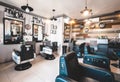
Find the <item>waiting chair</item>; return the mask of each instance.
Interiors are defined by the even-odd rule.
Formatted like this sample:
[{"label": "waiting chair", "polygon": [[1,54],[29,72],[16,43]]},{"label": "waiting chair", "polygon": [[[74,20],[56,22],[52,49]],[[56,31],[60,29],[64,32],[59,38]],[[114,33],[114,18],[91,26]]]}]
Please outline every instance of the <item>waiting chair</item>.
[{"label": "waiting chair", "polygon": [[29,61],[33,61],[36,56],[36,53],[35,55],[33,45],[27,44],[23,45],[21,45],[21,51],[16,50],[14,49],[12,53],[12,57],[13,61],[18,65],[15,67],[15,70],[24,70],[29,68],[33,65],[29,63],[31,62]]},{"label": "waiting chair", "polygon": [[66,56],[61,56],[60,59],[60,66],[59,75],[56,77],[55,82],[114,82],[114,78],[113,74],[109,71],[102,68],[101,68],[94,66],[81,63],[78,63],[78,60],[76,54],[73,52],[69,52],[71,53],[67,53]]}]

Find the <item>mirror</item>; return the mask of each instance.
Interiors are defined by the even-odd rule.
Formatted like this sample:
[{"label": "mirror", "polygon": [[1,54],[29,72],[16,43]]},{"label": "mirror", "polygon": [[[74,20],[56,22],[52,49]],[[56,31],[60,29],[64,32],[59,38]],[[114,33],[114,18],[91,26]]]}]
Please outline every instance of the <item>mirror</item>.
[{"label": "mirror", "polygon": [[22,33],[23,25],[23,21],[18,20],[20,21],[11,19],[5,18],[4,19],[4,44],[20,44],[18,43],[22,42]]},{"label": "mirror", "polygon": [[43,40],[43,26],[35,24],[33,24],[33,40],[37,42],[39,42]]}]

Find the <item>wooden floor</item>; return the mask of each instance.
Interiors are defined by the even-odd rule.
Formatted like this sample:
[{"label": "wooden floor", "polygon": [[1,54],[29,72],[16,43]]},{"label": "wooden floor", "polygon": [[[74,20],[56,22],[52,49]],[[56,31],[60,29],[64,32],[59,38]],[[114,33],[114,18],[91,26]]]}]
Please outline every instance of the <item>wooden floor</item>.
[{"label": "wooden floor", "polygon": [[10,62],[2,64],[0,64],[0,82],[55,82],[55,79],[58,74],[59,70],[59,57],[55,57],[57,58],[53,60],[46,60],[39,55],[38,55],[36,59],[35,60],[30,63],[32,63],[32,67],[26,70],[22,71],[18,71],[14,70],[15,65],[14,62]]}]

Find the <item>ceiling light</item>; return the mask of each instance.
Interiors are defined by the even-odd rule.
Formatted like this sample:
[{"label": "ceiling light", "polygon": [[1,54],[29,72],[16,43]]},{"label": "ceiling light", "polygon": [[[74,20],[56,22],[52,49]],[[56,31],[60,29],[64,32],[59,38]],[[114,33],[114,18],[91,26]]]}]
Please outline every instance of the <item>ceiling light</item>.
[{"label": "ceiling light", "polygon": [[29,12],[33,11],[33,8],[28,5],[28,0],[27,0],[27,4],[22,6],[21,5],[21,10],[22,8],[25,12]]},{"label": "ceiling light", "polygon": [[54,15],[55,9],[51,10],[53,11],[53,17],[49,20],[56,21],[57,20]]},{"label": "ceiling light", "polygon": [[83,16],[88,16],[88,15],[92,14],[92,9],[88,9],[87,6],[87,0],[86,0],[85,5],[85,9],[80,12]]},{"label": "ceiling light", "polygon": [[75,20],[72,19],[69,23],[71,24],[75,24]]}]

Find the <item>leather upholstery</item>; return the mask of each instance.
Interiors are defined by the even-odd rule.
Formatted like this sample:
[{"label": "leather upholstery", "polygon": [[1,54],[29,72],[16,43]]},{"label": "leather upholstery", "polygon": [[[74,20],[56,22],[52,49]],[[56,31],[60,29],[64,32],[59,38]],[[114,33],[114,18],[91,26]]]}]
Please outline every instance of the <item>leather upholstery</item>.
[{"label": "leather upholstery", "polygon": [[91,52],[92,54],[91,49],[89,45],[85,46],[86,44],[86,43],[82,43],[79,47],[80,49],[80,53],[83,54],[91,54]]},{"label": "leather upholstery", "polygon": [[105,57],[106,56],[93,55],[85,55],[83,61],[84,63],[96,66],[104,68],[110,70],[110,62],[109,58]]},{"label": "leather upholstery", "polygon": [[13,50],[12,55],[12,57],[13,61],[18,65],[15,67],[15,71],[16,70],[20,71],[25,70],[31,67],[33,65],[29,62],[35,59],[34,58],[36,57],[36,54],[34,53],[34,49],[33,45],[29,44],[23,44],[21,47],[21,51]]},{"label": "leather upholstery", "polygon": [[41,48],[40,51],[41,56],[42,56],[46,59],[51,60],[55,59],[55,55],[54,57],[53,52],[57,51],[58,50],[58,46],[57,42],[52,42],[52,46],[50,41],[46,41],[45,44],[41,45],[40,48]]},{"label": "leather upholstery", "polygon": [[52,50],[53,52],[58,50],[58,43],[56,42],[52,42]]},{"label": "leather upholstery", "polygon": [[96,67],[94,66],[81,63],[78,63],[77,57],[75,53],[74,52],[70,52],[69,54],[68,52],[66,56],[61,56],[60,59],[60,69],[59,73],[60,72],[58,76],[56,78],[55,82],[114,82],[114,78],[113,74],[109,71],[106,70],[102,68]]},{"label": "leather upholstery", "polygon": [[32,61],[36,56],[36,54],[34,52],[33,45],[25,44],[26,45],[21,45],[21,51],[16,50],[14,49],[12,53],[12,58],[15,62],[15,63],[19,64],[24,63],[30,61]]}]

